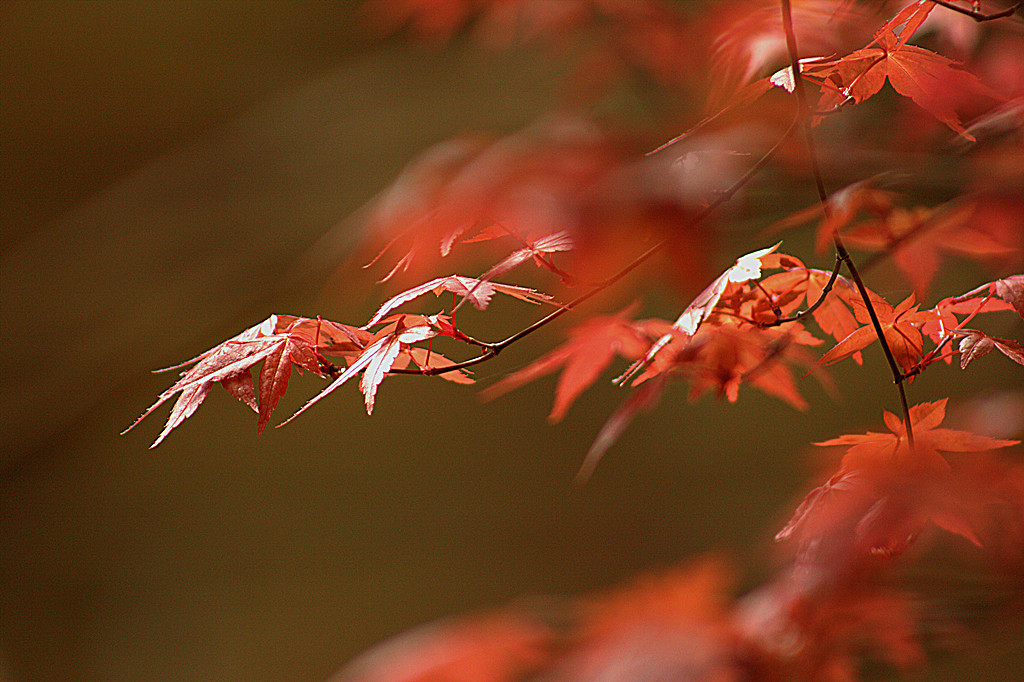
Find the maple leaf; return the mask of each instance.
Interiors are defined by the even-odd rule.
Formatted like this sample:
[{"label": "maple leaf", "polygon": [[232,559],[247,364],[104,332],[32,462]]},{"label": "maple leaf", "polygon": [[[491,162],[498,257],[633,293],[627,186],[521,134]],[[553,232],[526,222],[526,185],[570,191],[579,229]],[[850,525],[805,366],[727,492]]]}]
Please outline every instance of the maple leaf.
[{"label": "maple leaf", "polygon": [[[948,398],[921,404],[909,408],[910,420],[913,425],[916,449],[922,458],[937,461],[930,454],[936,452],[976,452],[1011,446],[1019,443],[1019,441],[993,439],[963,431],[938,428],[944,418]],[[904,421],[888,411],[883,411],[883,419],[891,434],[869,433],[861,435],[848,435],[815,444],[822,447],[833,446],[849,446],[843,459],[843,468],[856,468],[859,463],[877,460],[883,454],[895,461],[906,455],[909,449]]]},{"label": "maple leaf", "polygon": [[[423,370],[438,370],[451,367],[456,363],[439,353],[430,349],[418,348],[408,348],[409,359],[418,367]],[[437,376],[454,383],[465,384],[475,383],[469,374],[468,370],[458,369],[437,374]],[[399,368],[397,361],[393,368]]]},{"label": "maple leaf", "polygon": [[692,337],[701,325],[709,316],[730,283],[743,282],[761,277],[761,259],[777,250],[781,242],[773,246],[749,253],[741,257],[701,292],[687,307],[673,324],[671,330],[656,341],[644,355],[620,376],[616,379],[616,383],[622,384],[653,361],[658,353],[671,341],[676,334]]},{"label": "maple leaf", "polygon": [[226,388],[234,395],[252,407],[251,376],[246,389],[244,374],[253,366],[266,358],[287,341],[287,336],[282,335],[260,336],[266,328],[265,323],[248,330],[193,359],[197,364],[191,369],[182,373],[182,378],[159,396],[157,401],[151,406],[130,426],[123,433],[127,433],[157,408],[175,395],[179,396],[162,431],[150,447],[157,447],[172,430],[193,414],[206,397],[214,384],[228,381]]},{"label": "maple leaf", "polygon": [[482,310],[486,308],[495,292],[506,294],[530,303],[550,302],[552,297],[527,287],[515,286],[455,275],[440,277],[395,295],[381,306],[362,329],[366,329],[375,325],[392,311],[403,304],[429,292],[439,295],[444,291],[449,291],[470,301],[477,309]]},{"label": "maple leaf", "polygon": [[[934,311],[918,311],[914,304],[915,298],[912,294],[894,308],[880,297],[871,294],[872,305],[877,316],[885,338],[894,358],[903,371],[908,372],[919,362],[923,354],[923,340],[920,325],[938,319],[939,315]],[[878,339],[874,326],[870,322],[866,307],[862,301],[854,300],[854,311],[857,318],[864,326],[851,333],[818,360],[820,365],[828,365],[841,361],[866,347]]]},{"label": "maple leaf", "polygon": [[805,562],[831,561],[841,555],[847,560],[860,551],[889,556],[899,553],[918,535],[926,524],[931,523],[980,545],[976,532],[976,512],[987,504],[971,491],[963,490],[949,461],[940,452],[975,453],[1016,445],[1020,441],[995,439],[967,432],[938,427],[944,419],[947,399],[913,406],[909,411],[914,433],[915,449],[909,447],[905,423],[891,412],[883,411],[883,419],[891,433],[849,434],[815,444],[822,447],[840,446],[846,448],[838,472],[823,485],[811,491],[776,538],[782,539],[797,533],[801,534]]},{"label": "maple leaf", "polygon": [[954,335],[963,336],[958,347],[961,354],[961,368],[965,369],[972,360],[988,353],[994,348],[1018,364],[1024,365],[1024,346],[1012,340],[989,336],[979,330],[971,329],[958,329],[953,331]]},{"label": "maple leaf", "polygon": [[709,556],[688,564],[637,577],[629,584],[583,600],[581,608],[585,613],[583,628],[592,637],[604,637],[623,628],[632,628],[638,624],[658,622],[670,625],[679,623],[682,619],[715,620],[724,614],[728,603],[728,592],[734,577],[723,559]]},{"label": "maple leaf", "polygon": [[361,372],[363,376],[360,382],[360,388],[364,395],[367,414],[372,414],[374,407],[377,388],[397,360],[400,353],[412,344],[438,336],[438,331],[429,325],[420,324],[409,327],[403,326],[403,320],[399,319],[393,330],[385,330],[384,334],[366,346],[350,365],[324,389],[284,422],[281,426],[294,419],[353,377]]},{"label": "maple leaf", "polygon": [[255,394],[251,372],[241,372],[241,373],[227,377],[220,382],[223,387],[231,394],[248,406],[255,412],[259,413],[259,403]]},{"label": "maple leaf", "polygon": [[997,280],[993,283],[995,295],[1012,306],[1023,319],[1024,317],[1024,274],[1020,274]]},{"label": "maple leaf", "polygon": [[910,280],[919,296],[925,294],[941,262],[941,252],[953,253],[978,260],[996,260],[1019,251],[1021,247],[996,240],[977,224],[977,207],[973,201],[956,204],[947,204],[932,208],[916,207],[911,209],[895,208],[874,220],[863,221],[844,233],[849,245],[891,254],[896,265]]},{"label": "maple leaf", "polygon": [[834,234],[841,233],[847,245],[892,256],[896,265],[914,285],[917,294],[923,298],[940,264],[942,253],[951,253],[981,261],[996,262],[1024,251],[1019,239],[1012,232],[993,235],[985,223],[984,202],[977,198],[929,207],[918,206],[907,208],[894,205],[895,193],[870,186],[877,178],[850,184],[829,196],[827,218],[824,205],[819,203],[796,212],[770,226],[765,232],[772,233],[799,226],[821,216],[816,233],[816,251],[823,252],[831,246]]},{"label": "maple leaf", "polygon": [[[163,430],[151,447],[159,445],[172,430],[193,414],[204,400],[214,384],[219,383],[230,393],[258,413],[257,432],[262,432],[287,385],[293,365],[324,377],[325,366],[321,361],[320,347],[334,355],[355,357],[371,335],[353,327],[325,320],[314,320],[287,315],[272,315],[268,319],[188,361],[159,371],[178,369],[194,363],[194,367],[182,372],[182,378],[160,395],[157,401],[140,416],[123,434],[130,430],[162,404],[174,396],[179,395]],[[264,363],[261,370],[258,400],[254,391],[251,369],[260,362]]]},{"label": "maple leaf", "polygon": [[569,331],[569,341],[483,391],[482,396],[488,401],[563,367],[555,392],[555,401],[547,420],[553,423],[560,421],[580,394],[594,383],[617,355],[628,360],[634,360],[642,355],[651,343],[652,328],[657,328],[657,322],[635,322],[630,319],[638,307],[634,304],[612,316],[595,316]]},{"label": "maple leaf", "polygon": [[696,400],[706,391],[714,391],[719,397],[736,402],[741,384],[748,383],[760,390],[783,400],[796,409],[805,410],[808,404],[800,395],[787,363],[797,362],[813,367],[813,358],[800,352],[798,346],[822,343],[796,323],[791,323],[786,330],[729,324],[705,326],[671,356],[667,353],[665,359],[652,365],[647,372],[635,381],[639,382],[666,371],[687,376],[690,381],[689,400]]},{"label": "maple leaf", "polygon": [[[276,329],[282,333],[286,333],[292,340],[306,344],[320,354],[341,357],[356,357],[373,336],[370,332],[356,327],[320,318],[305,318],[286,315],[276,315],[277,323]],[[303,354],[293,356],[297,364],[302,368],[315,373],[318,366],[309,363],[309,357]]]},{"label": "maple leaf", "polygon": [[[783,659],[783,669],[776,675],[758,675],[758,679],[798,679],[849,682],[859,679],[858,664],[869,641],[873,657],[881,657],[902,670],[918,666],[925,658],[913,598],[852,572],[846,572],[847,566],[823,565],[809,567],[799,566],[745,596],[736,610],[740,630],[745,642],[754,643],[762,652],[772,652]],[[803,644],[794,648],[792,643],[797,636]]]},{"label": "maple leaf", "polygon": [[281,396],[285,393],[293,364],[322,375],[316,349],[302,339],[286,335],[285,340],[273,348],[264,360],[259,379],[259,403],[257,433],[262,434]]},{"label": "maple leaf", "polygon": [[547,269],[555,271],[544,257],[547,254],[570,250],[575,247],[572,237],[566,231],[559,231],[534,240],[526,244],[523,248],[516,251],[488,270],[480,279],[486,281],[499,276],[513,269],[527,260],[533,258],[538,265]]},{"label": "maple leaf", "polygon": [[[843,277],[830,272],[806,268],[801,265],[770,276],[760,282],[757,290],[752,290],[752,294],[768,293],[769,299],[759,295],[751,299],[749,306],[744,306],[741,314],[761,324],[772,324],[777,318],[776,310],[785,315],[791,314],[803,304],[809,307],[821,301],[811,314],[823,332],[841,341],[860,326],[851,310],[861,299],[853,283]],[[823,292],[829,281],[833,281],[831,292],[823,297]],[[863,363],[860,351],[851,355],[858,364]]]},{"label": "maple leaf", "polygon": [[902,11],[876,33],[874,42],[879,47],[867,47],[849,54],[831,65],[824,64],[808,69],[808,76],[818,79],[821,84],[821,97],[818,104],[819,110],[828,110],[848,100],[860,103],[877,93],[887,80],[898,93],[909,98],[966,139],[974,142],[974,137],[964,128],[956,110],[957,100],[968,94],[980,95],[1002,102],[1001,95],[985,85],[962,65],[928,50],[911,45],[907,42],[935,5],[928,0],[920,0]]},{"label": "maple leaf", "polygon": [[813,358],[800,353],[797,347],[801,345],[814,345],[820,342],[800,327],[798,323],[793,323],[784,331],[753,326],[718,325],[708,321],[693,337],[675,338],[647,369],[645,373],[634,380],[634,391],[615,411],[602,427],[587,454],[576,480],[582,481],[589,477],[599,461],[638,415],[653,408],[659,400],[669,379],[685,375],[690,381],[689,400],[695,400],[710,389],[734,403],[737,399],[740,386],[746,383],[785,401],[797,409],[806,409],[807,404],[800,394],[787,363],[797,362],[813,367]]}]

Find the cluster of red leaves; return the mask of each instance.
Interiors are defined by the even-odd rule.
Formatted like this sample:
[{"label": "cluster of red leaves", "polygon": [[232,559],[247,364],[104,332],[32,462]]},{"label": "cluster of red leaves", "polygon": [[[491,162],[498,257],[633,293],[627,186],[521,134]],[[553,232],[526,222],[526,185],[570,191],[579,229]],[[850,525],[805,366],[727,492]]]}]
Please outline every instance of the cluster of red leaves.
[{"label": "cluster of red leaves", "polygon": [[[215,384],[220,383],[228,392],[259,413],[258,430],[262,432],[287,385],[293,365],[323,377],[326,363],[323,353],[344,357],[357,356],[369,337],[365,332],[342,324],[283,315],[273,315],[268,319],[188,361],[159,371],[168,371],[196,363],[191,369],[182,372],[182,378],[160,395],[158,399],[126,432],[170,398],[179,395],[163,430],[151,447],[155,447],[177,426],[193,414]],[[251,369],[261,362],[265,363],[260,373],[259,400],[255,396]]]},{"label": "cluster of red leaves", "polygon": [[[736,402],[740,386],[745,383],[779,398],[798,409],[807,408],[789,366],[795,364],[810,368],[828,387],[827,378],[815,369],[851,357],[860,363],[860,351],[879,339],[865,303],[854,284],[832,273],[810,269],[794,256],[777,253],[774,247],[747,254],[710,284],[671,325],[662,319],[630,320],[625,310],[616,316],[592,318],[570,331],[569,341],[485,390],[485,397],[492,398],[562,368],[550,421],[560,421],[574,400],[597,380],[616,355],[635,362],[615,381],[641,387],[611,416],[588,453],[583,473],[588,473],[639,412],[657,404],[670,377],[689,380],[691,401],[710,391]],[[948,362],[950,357],[940,352],[951,339],[960,339],[961,366],[995,348],[1019,364],[1024,364],[1024,348],[1015,341],[989,336],[978,330],[963,327],[979,313],[1019,309],[1024,296],[1024,275],[1016,275],[988,284],[960,297],[946,299],[930,310],[919,310],[912,295],[894,307],[873,291],[867,292],[888,347],[902,371],[910,377],[941,357]],[[823,343],[800,322],[789,317],[803,307],[811,308],[811,317],[822,332],[838,342],[815,363],[804,348]],[[930,335],[937,347],[926,355],[924,338]],[[761,280],[762,268],[783,270]],[[956,315],[967,314],[961,322]]]},{"label": "cluster of red leaves", "polygon": [[[1007,97],[984,83],[962,64],[934,52],[908,43],[937,6],[932,0],[918,0],[904,7],[876,31],[866,46],[846,53],[846,43],[858,36],[857,27],[868,25],[867,13],[889,7],[887,2],[870,8],[847,2],[820,0],[795,5],[792,19],[804,44],[821,56],[800,58],[801,77],[819,90],[814,107],[820,119],[849,105],[860,104],[877,94],[885,83],[969,141],[976,141],[973,132],[964,127],[959,112],[988,112],[986,119],[1006,104]],[[776,86],[792,92],[795,86],[792,66],[786,66],[773,74],[754,80],[770,64],[788,63],[778,3],[754,3],[751,9],[730,19],[721,30],[717,54],[719,76],[711,106],[712,114],[696,127],[700,127],[718,118],[726,111],[748,107]]]},{"label": "cluster of red leaves", "polygon": [[[469,375],[440,353],[413,345],[443,335],[467,342],[467,337],[457,330],[446,315],[387,315],[395,308],[426,293],[453,292],[480,309],[485,308],[495,293],[503,293],[530,303],[548,302],[551,298],[528,288],[457,276],[436,279],[394,297],[383,305],[367,324],[359,328],[326,320],[276,315],[184,363],[160,371],[168,371],[196,363],[124,432],[129,430],[171,397],[179,396],[163,430],[151,447],[155,447],[177,426],[194,413],[214,385],[220,383],[233,395],[258,412],[258,432],[262,432],[287,387],[292,366],[333,381],[294,415],[298,415],[356,375],[361,374],[360,389],[364,395],[368,415],[373,411],[377,388],[389,372],[400,371],[414,364],[421,371],[436,373],[453,382],[473,383]],[[252,370],[260,361],[259,400],[254,396]],[[348,365],[340,370],[324,356],[340,358]],[[379,324],[384,325],[374,333],[368,329]]]},{"label": "cluster of red leaves", "polygon": [[907,43],[936,6],[931,0],[918,0],[898,13],[878,31],[869,45],[838,60],[821,60],[802,70],[805,77],[820,84],[821,94],[817,107],[819,111],[829,111],[848,102],[860,103],[877,94],[887,80],[898,93],[909,98],[968,140],[975,139],[963,126],[956,110],[969,98],[983,96],[997,102],[1003,98],[958,63],[931,51]]},{"label": "cluster of red leaves", "polygon": [[964,476],[958,474],[959,462],[941,453],[977,453],[1017,445],[1019,441],[1002,440],[939,427],[945,417],[946,399],[913,407],[909,410],[915,445],[910,444],[904,422],[890,412],[884,412],[884,421],[890,432],[847,435],[816,444],[823,447],[845,447],[838,473],[806,497],[788,524],[777,535],[778,539],[796,535],[802,547],[801,563],[821,567],[830,562],[829,571],[836,571],[836,556],[892,555],[902,552],[931,522],[980,546],[981,518],[999,499],[986,499],[992,489],[964,485]]}]

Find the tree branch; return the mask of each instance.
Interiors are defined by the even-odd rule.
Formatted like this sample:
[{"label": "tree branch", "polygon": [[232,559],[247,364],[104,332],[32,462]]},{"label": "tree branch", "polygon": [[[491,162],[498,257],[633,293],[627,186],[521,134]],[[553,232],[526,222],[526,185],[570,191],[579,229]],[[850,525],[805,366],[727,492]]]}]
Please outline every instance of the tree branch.
[{"label": "tree branch", "polygon": [[[798,108],[798,119],[802,122],[808,154],[816,187],[826,221],[831,220],[832,212],[816,152],[809,113],[809,109],[800,68],[799,55],[793,26],[790,0],[780,0],[782,13],[783,26],[793,74],[794,90]],[[874,329],[889,365],[899,394],[906,426],[909,446],[913,448],[915,444],[907,400],[903,384],[904,376],[892,353],[870,299],[869,293],[837,231],[833,231],[833,241],[836,249],[837,259],[845,263],[865,305]]]}]

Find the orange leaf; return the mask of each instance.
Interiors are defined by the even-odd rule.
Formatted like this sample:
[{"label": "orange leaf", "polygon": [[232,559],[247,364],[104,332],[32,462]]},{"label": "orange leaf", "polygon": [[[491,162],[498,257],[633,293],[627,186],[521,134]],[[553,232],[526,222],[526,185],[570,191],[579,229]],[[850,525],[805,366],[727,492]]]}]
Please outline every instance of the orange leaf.
[{"label": "orange leaf", "polygon": [[617,355],[631,361],[641,356],[650,344],[649,323],[633,322],[628,319],[638,306],[633,305],[611,316],[598,316],[590,319],[570,331],[570,340],[525,367],[511,374],[482,392],[484,399],[489,400],[504,394],[536,379],[563,368],[556,388],[554,405],[547,419],[552,422],[558,422],[563,418],[571,405],[583,391],[592,385]]},{"label": "orange leaf", "polygon": [[[914,304],[914,295],[912,294],[894,309],[880,297],[872,296],[872,306],[878,318],[884,336],[896,362],[904,371],[908,371],[916,365],[923,355],[923,341],[920,325],[939,318],[935,311],[918,311]],[[868,346],[878,338],[873,325],[869,324],[854,331],[821,358],[818,364],[825,365],[832,364],[848,357]],[[852,301],[857,318],[863,322],[870,320],[863,302],[857,299]]]},{"label": "orange leaf", "polygon": [[822,82],[822,95],[818,105],[820,109],[828,110],[850,98],[859,104],[877,93],[887,79],[897,92],[909,98],[966,139],[974,141],[974,137],[966,131],[956,111],[960,99],[968,94],[981,95],[1001,102],[1002,97],[959,64],[940,55],[906,43],[934,5],[926,0],[921,0],[900,13],[877,33],[874,41],[879,47],[867,47],[847,55],[830,66],[811,70],[810,75]]},{"label": "orange leaf", "polygon": [[959,459],[950,463],[940,452],[982,452],[1014,445],[1020,441],[1000,440],[963,431],[941,428],[947,401],[943,400],[912,406],[909,413],[915,437],[915,450],[910,450],[904,421],[887,411],[882,415],[890,433],[849,434],[815,444],[821,446],[839,446],[845,448],[839,471],[828,481],[808,494],[789,522],[777,535],[777,540],[799,533],[806,562],[826,561],[834,564],[840,555],[847,561],[855,561],[858,553],[892,555],[902,551],[929,522],[978,544],[976,517],[988,506],[986,488],[972,489],[964,486],[955,473],[960,467]]},{"label": "orange leaf", "polygon": [[504,284],[455,275],[440,277],[397,294],[382,305],[362,329],[366,329],[375,325],[391,312],[405,303],[432,291],[436,296],[445,290],[466,298],[478,309],[482,310],[486,308],[495,292],[503,293],[528,302],[535,303],[550,301],[552,297],[529,288]]},{"label": "orange leaf", "polygon": [[692,337],[701,325],[711,314],[714,308],[730,283],[737,283],[759,278],[761,274],[761,259],[777,250],[781,242],[771,247],[752,252],[741,257],[698,295],[687,307],[672,325],[672,330],[661,337],[649,348],[646,354],[617,379],[616,383],[623,383],[653,361],[658,352],[668,344],[675,335]]}]

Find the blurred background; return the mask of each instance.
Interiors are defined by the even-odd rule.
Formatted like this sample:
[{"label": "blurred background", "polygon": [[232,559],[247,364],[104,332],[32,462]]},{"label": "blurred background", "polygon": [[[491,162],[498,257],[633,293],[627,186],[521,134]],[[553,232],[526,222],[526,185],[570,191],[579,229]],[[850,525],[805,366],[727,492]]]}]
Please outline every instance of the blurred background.
[{"label": "blurred background", "polygon": [[[2,231],[2,468],[0,488],[0,679],[17,680],[322,680],[365,647],[426,620],[492,608],[525,595],[582,594],[711,550],[730,556],[751,585],[772,569],[770,540],[814,475],[803,444],[874,426],[893,397],[880,358],[868,357],[869,371],[838,376],[841,405],[806,381],[807,415],[750,391],[735,406],[706,399],[690,407],[679,390],[632,428],[582,489],[571,481],[592,438],[623,394],[606,385],[585,396],[558,427],[545,424],[553,382],[539,382],[491,404],[480,404],[475,389],[405,376],[386,381],[371,419],[355,389],[338,391],[296,422],[256,439],[253,415],[220,390],[158,449],[147,450],[167,411],[118,436],[174,378],[149,371],[182,361],[277,312],[359,323],[384,298],[381,290],[349,289],[307,258],[316,241],[375,195],[424,147],[470,129],[507,132],[525,125],[557,101],[558,71],[550,54],[523,48],[489,53],[459,40],[441,49],[373,35],[358,11],[358,2],[4,2],[0,7],[0,187]],[[1019,633],[995,632],[985,646],[938,656],[931,679],[1004,679],[1022,659]],[[911,389],[920,399],[1020,387],[1003,358],[985,358],[972,374],[925,376]],[[527,339],[478,375],[486,383],[551,347],[551,337]],[[296,377],[278,412],[286,416],[320,387],[316,378]]]}]

